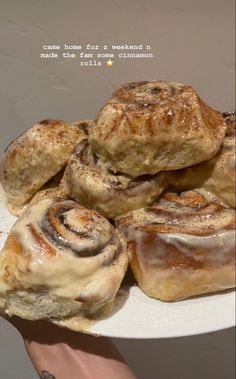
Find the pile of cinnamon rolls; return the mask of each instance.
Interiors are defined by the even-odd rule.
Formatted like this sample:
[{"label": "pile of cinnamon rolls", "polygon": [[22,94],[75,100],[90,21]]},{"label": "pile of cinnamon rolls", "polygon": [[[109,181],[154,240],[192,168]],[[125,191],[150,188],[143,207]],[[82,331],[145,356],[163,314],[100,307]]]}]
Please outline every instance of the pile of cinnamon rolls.
[{"label": "pile of cinnamon rolls", "polygon": [[235,284],[235,123],[234,112],[222,114],[204,103],[193,88],[179,83],[160,81],[126,83],[113,93],[112,97],[99,112],[95,121],[83,121],[70,124],[55,120],[44,120],[34,125],[10,144],[5,150],[0,169],[0,178],[9,210],[19,217],[8,236],[0,256],[0,308],[10,315],[14,314],[27,319],[47,318],[62,325],[72,320],[95,317],[113,302],[129,265],[140,288],[149,296],[166,301],[175,301],[202,294],[233,288]]}]

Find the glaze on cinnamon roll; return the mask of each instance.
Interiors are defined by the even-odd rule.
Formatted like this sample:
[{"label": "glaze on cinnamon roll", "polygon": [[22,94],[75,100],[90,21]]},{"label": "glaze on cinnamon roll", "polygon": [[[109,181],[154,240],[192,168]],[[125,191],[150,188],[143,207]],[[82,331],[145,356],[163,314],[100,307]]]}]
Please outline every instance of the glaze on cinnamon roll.
[{"label": "glaze on cinnamon roll", "polygon": [[[28,209],[20,219],[14,225],[6,241],[0,257],[0,304],[4,304],[4,311],[10,315],[16,315],[30,320],[45,318],[61,320],[63,326],[63,320],[71,317],[87,315],[95,317],[98,311],[114,299],[127,268],[127,259],[126,244],[123,238],[106,219],[96,212],[88,209],[70,200],[65,200],[59,199],[45,199]],[[78,326],[79,331],[80,325],[77,319]]]},{"label": "glaze on cinnamon roll", "polygon": [[215,157],[205,162],[180,170],[173,171],[168,174],[168,180],[170,185],[169,189],[175,191],[182,191],[197,188],[203,188],[216,196],[226,205],[235,208],[235,171],[236,167],[235,156],[235,135],[236,123],[235,112],[225,112],[223,115],[227,125],[227,129],[222,148],[220,150]]},{"label": "glaze on cinnamon roll", "polygon": [[107,168],[97,156],[93,154],[91,147],[86,140],[82,140],[76,148],[69,160],[66,170],[67,187],[69,188],[69,196],[80,203],[97,210],[106,217],[110,218],[114,218],[131,210],[146,206],[153,203],[160,195],[166,187],[166,173],[160,173],[153,176],[148,175],[141,177],[135,179],[127,175],[121,174],[115,174]]},{"label": "glaze on cinnamon roll", "polygon": [[89,141],[94,152],[115,172],[121,172],[134,177],[146,174],[155,174],[160,171],[180,169],[204,161],[213,157],[221,147],[226,130],[226,126],[221,113],[210,108],[201,100],[193,88],[179,83],[160,81],[127,83],[114,92],[112,97],[104,107],[99,112],[94,126],[89,133]]},{"label": "glaze on cinnamon roll", "polygon": [[216,201],[209,199],[206,192],[187,191],[179,195],[172,193],[166,193],[152,206],[131,212],[117,220],[117,227],[126,236],[130,257],[130,265],[140,288],[149,296],[166,301],[180,300],[191,296],[223,290],[235,287],[235,215],[233,210],[225,207]]},{"label": "glaze on cinnamon roll", "polygon": [[7,202],[12,206],[19,207],[27,203],[34,194],[66,165],[68,159],[74,148],[86,135],[78,125],[67,124],[62,121],[54,120],[43,120],[32,127],[12,142],[6,149],[1,163],[0,172],[0,179],[4,190],[6,194]]}]

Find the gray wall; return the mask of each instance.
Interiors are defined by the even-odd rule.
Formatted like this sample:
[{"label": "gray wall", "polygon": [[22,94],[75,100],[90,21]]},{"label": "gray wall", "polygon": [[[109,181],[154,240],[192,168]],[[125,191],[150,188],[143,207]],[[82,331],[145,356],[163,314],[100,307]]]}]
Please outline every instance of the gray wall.
[{"label": "gray wall", "polygon": [[[232,110],[235,104],[234,91],[234,0],[228,0],[165,0],[85,0],[47,0],[0,0],[0,154],[11,139],[40,119],[49,118],[58,118],[70,121],[95,117],[97,111],[105,102],[115,87],[124,82],[157,78],[178,81],[193,85],[198,91],[201,97],[212,106],[220,110]],[[233,379],[234,335],[233,328],[212,334],[185,338],[150,341],[138,341],[116,340],[117,345],[141,379],[224,379]],[[112,68],[102,67],[80,67],[77,60],[42,60],[39,56],[44,43],[49,44],[67,43],[76,44],[92,43],[101,45],[110,43],[147,44],[151,45],[154,58],[149,60],[116,60]],[[25,355],[21,341],[14,330],[4,321],[0,321],[0,377],[6,379],[32,379],[36,377]]]}]

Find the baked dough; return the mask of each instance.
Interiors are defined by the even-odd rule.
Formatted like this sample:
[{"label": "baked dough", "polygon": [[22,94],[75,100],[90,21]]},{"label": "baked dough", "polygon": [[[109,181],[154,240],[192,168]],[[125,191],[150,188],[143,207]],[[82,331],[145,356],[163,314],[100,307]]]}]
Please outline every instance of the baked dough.
[{"label": "baked dough", "polygon": [[172,170],[184,168],[212,158],[218,151],[222,145],[226,129],[226,125],[220,112],[212,109],[203,102],[192,87],[173,82],[158,81],[127,83],[115,91],[112,97],[104,107],[99,112],[94,126],[89,133],[89,141],[94,152],[115,172],[121,172],[134,177],[146,174],[154,174],[163,170]]},{"label": "baked dough", "polygon": [[42,186],[62,169],[66,164],[70,155],[74,148],[86,135],[77,124],[75,125],[69,124],[56,120],[43,120],[29,129],[10,144],[5,151],[0,168],[0,179],[7,198],[7,202],[12,206],[21,206],[27,203],[30,199]]},{"label": "baked dough", "polygon": [[11,214],[17,217],[19,217],[24,213],[27,208],[35,204],[41,200],[45,198],[54,197],[68,198],[68,191],[67,186],[64,180],[64,169],[63,169],[52,178],[36,192],[30,200],[25,204],[21,206],[17,206],[13,205],[10,203],[7,204],[9,210]]},{"label": "baked dough", "polygon": [[187,168],[170,172],[167,177],[170,185],[169,189],[178,192],[196,188],[202,188],[210,192],[216,196],[226,205],[235,208],[235,172],[236,168],[235,153],[235,129],[236,127],[235,112],[226,113],[224,115],[227,126],[227,132],[222,147],[215,157],[209,160]]},{"label": "baked dough", "polygon": [[51,179],[42,187],[41,187],[25,206],[24,209],[28,208],[42,200],[48,198],[55,198],[57,197],[67,199],[65,198],[69,198],[68,195],[69,195],[67,187],[65,184],[64,179],[64,172],[65,170],[63,169]]},{"label": "baked dough", "polygon": [[226,208],[212,198],[209,198],[206,192],[187,191],[179,195],[172,193],[166,193],[152,206],[131,212],[117,220],[117,228],[123,233],[127,240],[130,257],[131,268],[140,288],[149,296],[166,301],[174,301],[184,299],[193,296],[227,289],[235,287],[235,215],[233,210]]},{"label": "baked dough", "polygon": [[167,186],[166,172],[159,173],[153,176],[147,175],[135,179],[125,174],[115,174],[106,167],[93,153],[91,147],[85,138],[75,149],[70,158],[67,166],[65,175],[67,182],[69,197],[88,207],[95,209],[108,218],[114,218],[131,210],[146,206],[153,203],[160,195]]},{"label": "baked dough", "polygon": [[[106,219],[94,211],[88,209],[70,200],[56,199],[51,198],[42,200],[27,210],[21,218],[14,225],[6,241],[0,256],[0,307],[9,315],[17,315],[23,318],[33,320],[45,318],[54,321],[66,326],[71,317],[95,317],[100,310],[107,304],[113,301],[118,290],[127,268],[127,257],[126,244],[123,238]],[[78,318],[77,323],[77,330],[80,330],[80,322]]]}]

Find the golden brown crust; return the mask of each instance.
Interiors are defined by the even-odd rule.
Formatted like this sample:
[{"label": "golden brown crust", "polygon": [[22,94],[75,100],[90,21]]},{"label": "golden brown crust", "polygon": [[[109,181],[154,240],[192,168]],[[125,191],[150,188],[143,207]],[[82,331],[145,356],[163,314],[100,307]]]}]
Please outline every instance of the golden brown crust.
[{"label": "golden brown crust", "polygon": [[180,170],[176,170],[168,173],[169,189],[170,190],[179,192],[196,188],[203,188],[219,198],[223,203],[231,207],[235,208],[235,172],[236,168],[235,153],[235,133],[236,127],[235,112],[225,112],[223,115],[227,125],[227,130],[222,147],[215,157],[209,160],[193,166]]},{"label": "golden brown crust", "polygon": [[226,129],[222,115],[209,107],[202,101],[192,87],[172,82],[154,81],[150,82],[129,83],[117,89],[109,101],[99,112],[94,126],[89,133],[89,141],[95,153],[99,155],[115,171],[122,172],[135,177],[144,174],[154,174],[162,170],[178,169],[192,165],[211,158],[216,154],[222,144]]},{"label": "golden brown crust", "polygon": [[131,259],[131,267],[140,287],[149,295],[164,300],[177,300],[204,293],[218,291],[235,286],[234,276],[235,268],[235,215],[233,209],[228,209],[219,203],[208,199],[203,192],[188,191],[179,195],[172,193],[164,194],[153,206],[134,211],[120,218],[117,223],[117,227],[126,237],[130,251]]},{"label": "golden brown crust", "polygon": [[9,203],[15,206],[20,206],[25,204],[36,192],[40,188],[50,179],[66,165],[69,156],[74,148],[85,136],[84,132],[78,126],[67,124],[62,121],[56,120],[43,120],[33,126],[11,143],[5,151],[0,170],[0,177],[2,185]]},{"label": "golden brown crust", "polygon": [[105,166],[93,153],[86,139],[79,143],[70,158],[67,167],[65,176],[69,190],[69,197],[88,207],[95,209],[108,218],[113,218],[129,211],[135,209],[151,204],[157,199],[166,187],[167,183],[166,174],[162,173],[152,176],[148,175],[141,177],[135,179],[127,175],[116,175]]}]

